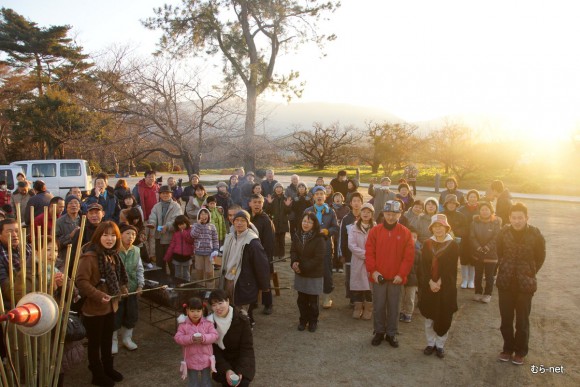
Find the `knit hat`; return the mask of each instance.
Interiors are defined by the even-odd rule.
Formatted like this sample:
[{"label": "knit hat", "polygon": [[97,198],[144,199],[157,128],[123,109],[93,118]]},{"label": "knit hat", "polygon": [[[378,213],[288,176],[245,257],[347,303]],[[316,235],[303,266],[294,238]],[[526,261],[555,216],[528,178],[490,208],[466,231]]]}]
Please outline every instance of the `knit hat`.
[{"label": "knit hat", "polygon": [[247,211],[243,210],[239,210],[234,216],[233,221],[237,220],[236,219],[241,217],[242,218],[249,224],[247,225],[251,224],[251,219],[250,215]]},{"label": "knit hat", "polygon": [[136,232],[134,233],[138,233],[138,229],[134,226],[124,222],[119,225],[120,232],[122,235],[125,231],[130,230],[132,230]]},{"label": "knit hat", "polygon": [[494,208],[492,203],[488,201],[481,201],[483,202],[479,202],[479,208],[480,210],[483,206],[487,206],[490,210],[492,214],[495,212]]},{"label": "knit hat", "polygon": [[399,213],[403,212],[403,208],[404,208],[400,201],[396,200],[390,200],[385,203],[383,210],[383,212],[390,212]]},{"label": "knit hat", "polygon": [[429,226],[429,231],[431,231],[433,225],[437,223],[438,223],[446,227],[448,229],[445,231],[449,232],[451,228],[449,224],[448,223],[446,215],[442,214],[436,214],[431,217],[431,222]]},{"label": "knit hat", "polygon": [[325,187],[318,185],[319,186],[315,186],[312,190],[312,192],[313,194],[317,192],[322,190],[323,192],[327,192],[326,191]]},{"label": "knit hat", "polygon": [[227,184],[224,182],[218,182],[216,186],[217,190],[218,189],[221,187],[227,188]]},{"label": "knit hat", "polygon": [[374,206],[370,203],[366,202],[368,203],[363,204],[361,208],[361,212],[364,209],[368,209],[372,211],[374,213],[375,209],[374,211]]},{"label": "knit hat", "polygon": [[67,208],[69,203],[73,200],[76,200],[80,206],[81,203],[78,197],[71,194],[70,194],[66,196],[65,201],[65,209]]},{"label": "knit hat", "polygon": [[391,179],[388,177],[382,177],[380,183],[381,181],[381,185],[384,181],[385,182],[391,183]]},{"label": "knit hat", "polygon": [[445,198],[444,205],[442,206],[446,208],[447,204],[452,203],[459,205],[460,204],[457,199],[457,196],[454,194],[448,194]]},{"label": "knit hat", "polygon": [[274,185],[273,189],[274,187],[274,190],[279,187],[284,188],[282,184],[279,182],[278,182]]},{"label": "knit hat", "polygon": [[425,207],[428,202],[433,202],[437,208],[439,207],[439,203],[437,199],[434,197],[428,197],[424,202],[424,211],[427,212]]},{"label": "knit hat", "polygon": [[303,186],[307,192],[308,188],[307,184],[303,182],[299,182],[297,185],[297,188],[301,186]]}]

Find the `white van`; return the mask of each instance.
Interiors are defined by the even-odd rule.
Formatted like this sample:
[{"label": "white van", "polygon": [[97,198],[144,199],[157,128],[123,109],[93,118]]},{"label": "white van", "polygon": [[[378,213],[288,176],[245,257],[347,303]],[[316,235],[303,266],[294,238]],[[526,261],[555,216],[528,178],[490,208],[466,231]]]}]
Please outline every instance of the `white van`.
[{"label": "white van", "polygon": [[12,191],[16,189],[17,180],[16,177],[18,173],[25,173],[21,166],[8,165],[0,166],[0,181],[5,181],[9,191]]},{"label": "white van", "polygon": [[42,180],[45,182],[48,191],[54,195],[64,197],[72,187],[78,187],[83,191],[89,191],[93,188],[90,169],[87,161],[79,159],[56,159],[54,160],[26,160],[10,163],[11,166],[21,167],[29,181]]}]

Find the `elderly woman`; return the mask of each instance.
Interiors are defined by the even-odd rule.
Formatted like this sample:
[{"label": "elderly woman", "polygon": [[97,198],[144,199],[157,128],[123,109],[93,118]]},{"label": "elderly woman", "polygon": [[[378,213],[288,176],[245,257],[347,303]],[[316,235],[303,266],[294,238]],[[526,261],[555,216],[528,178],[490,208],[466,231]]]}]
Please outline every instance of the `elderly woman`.
[{"label": "elderly woman", "polygon": [[111,386],[123,380],[123,375],[113,368],[112,346],[115,314],[118,308],[119,297],[123,294],[127,293],[128,275],[118,253],[121,245],[121,235],[119,229],[113,221],[104,221],[96,229],[90,243],[85,250],[79,261],[76,279],[76,284],[80,292],[86,299],[82,307],[83,323],[86,329],[88,341],[88,352],[89,368],[92,373],[92,384],[100,386]]},{"label": "elderly woman", "polygon": [[299,331],[304,331],[307,325],[310,332],[316,332],[319,313],[319,296],[323,291],[324,259],[326,247],[326,243],[320,231],[320,224],[316,216],[313,212],[308,212],[302,216],[301,225],[297,231],[292,237],[291,252],[291,267],[295,274],[294,287],[298,293],[297,303],[300,314],[298,328]]},{"label": "elderly woman", "polygon": [[444,357],[444,347],[451,324],[453,314],[458,310],[456,282],[457,278],[457,267],[459,255],[459,246],[449,233],[451,229],[444,214],[433,215],[429,228],[433,236],[424,243],[418,279],[419,284],[419,308],[421,313],[425,318],[425,330],[427,342],[427,346],[424,350],[424,355],[431,355],[434,351],[440,359]]},{"label": "elderly woman", "polygon": [[207,317],[215,326],[219,336],[217,341],[213,345],[213,351],[215,358],[217,372],[213,374],[213,379],[225,387],[234,385],[234,378],[237,382],[236,386],[241,387],[249,386],[255,375],[255,359],[251,324],[246,314],[242,311],[231,306],[229,298],[223,289],[213,290],[210,295],[209,300],[213,313]]}]

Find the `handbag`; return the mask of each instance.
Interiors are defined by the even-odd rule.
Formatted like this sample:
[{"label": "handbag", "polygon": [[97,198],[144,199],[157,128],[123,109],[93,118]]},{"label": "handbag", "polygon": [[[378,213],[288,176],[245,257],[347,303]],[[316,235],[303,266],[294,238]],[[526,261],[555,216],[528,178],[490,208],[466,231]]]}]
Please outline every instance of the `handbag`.
[{"label": "handbag", "polygon": [[86,337],[86,330],[80,318],[76,313],[71,311],[68,318],[65,338],[65,342],[79,341]]}]

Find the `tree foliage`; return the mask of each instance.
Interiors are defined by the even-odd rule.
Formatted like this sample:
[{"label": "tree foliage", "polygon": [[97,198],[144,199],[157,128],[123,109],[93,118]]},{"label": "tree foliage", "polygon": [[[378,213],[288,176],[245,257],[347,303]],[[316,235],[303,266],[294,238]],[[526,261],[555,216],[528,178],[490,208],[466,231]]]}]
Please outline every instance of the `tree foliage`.
[{"label": "tree foliage", "polygon": [[155,16],[143,22],[149,29],[160,29],[164,32],[160,42],[160,49],[178,55],[184,55],[191,52],[195,55],[220,55],[223,59],[223,81],[229,86],[241,80],[246,88],[246,110],[244,143],[245,147],[244,158],[247,169],[255,170],[255,145],[256,106],[258,96],[268,89],[281,92],[288,96],[301,94],[303,85],[295,83],[299,73],[293,70],[286,74],[276,74],[275,69],[278,56],[281,52],[294,50],[306,42],[313,42],[321,46],[326,41],[335,39],[334,35],[326,36],[317,32],[317,24],[324,15],[335,10],[341,3],[330,1],[304,0],[183,0],[179,8],[167,4],[155,10]]},{"label": "tree foliage", "polygon": [[338,123],[334,123],[329,126],[325,127],[320,123],[314,123],[312,131],[295,131],[292,136],[294,141],[292,145],[292,149],[298,156],[300,161],[312,164],[316,169],[321,170],[327,166],[333,164],[342,164],[346,160],[348,152],[362,137],[354,128],[350,127],[341,128]]}]

